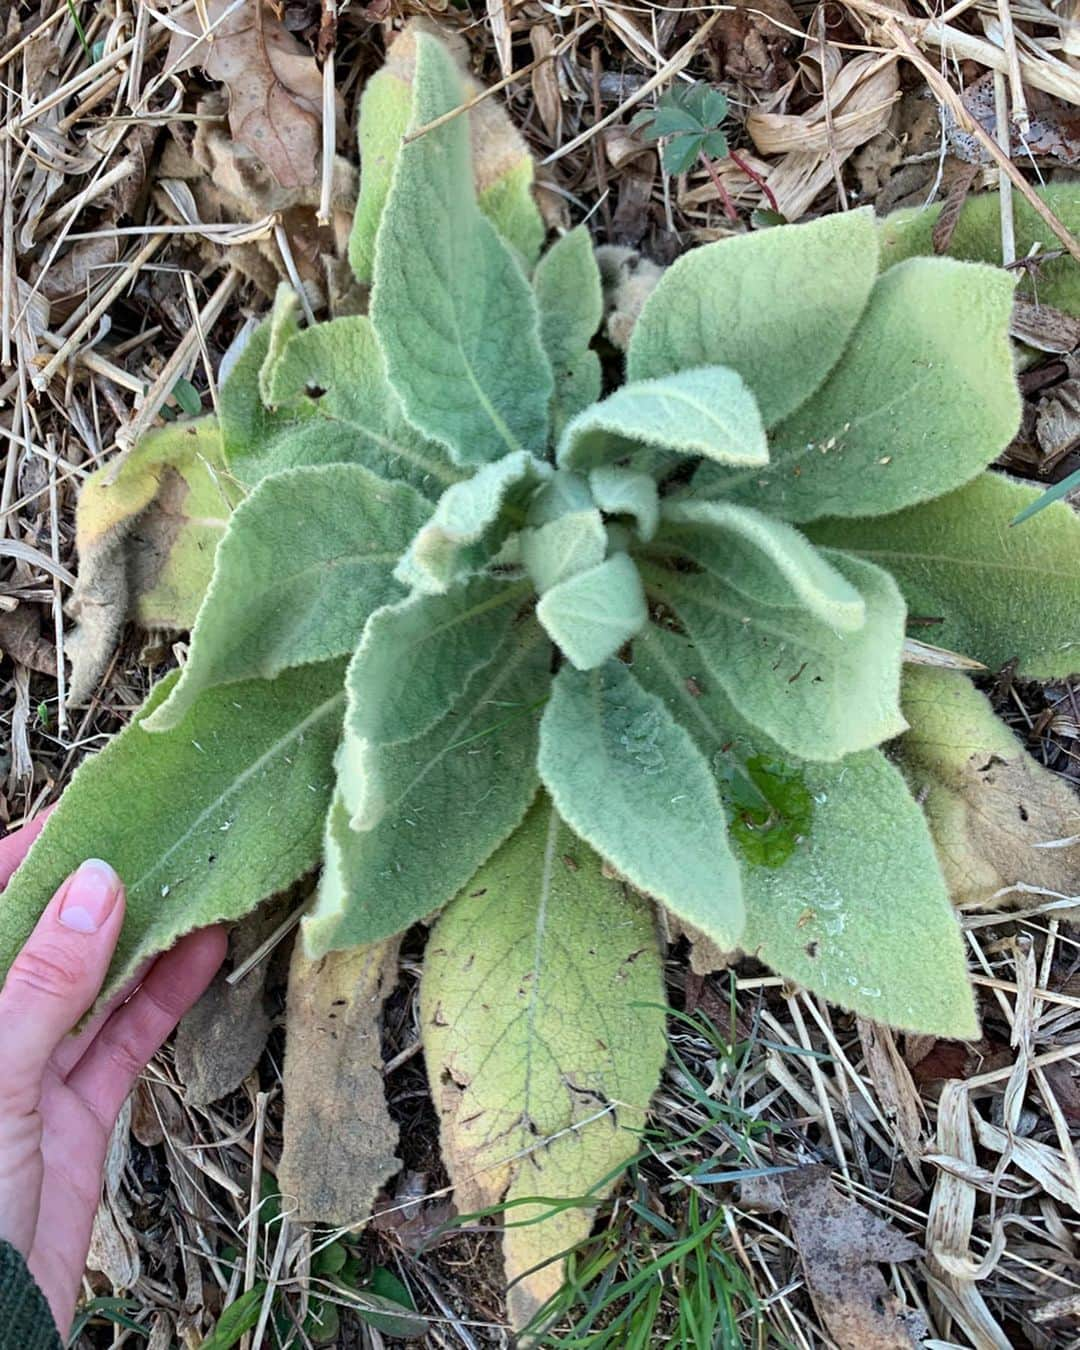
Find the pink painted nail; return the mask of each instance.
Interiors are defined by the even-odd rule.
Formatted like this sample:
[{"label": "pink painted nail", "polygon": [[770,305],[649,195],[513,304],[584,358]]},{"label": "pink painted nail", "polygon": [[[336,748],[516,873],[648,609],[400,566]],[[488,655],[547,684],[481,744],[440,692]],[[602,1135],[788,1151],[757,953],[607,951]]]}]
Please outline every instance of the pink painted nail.
[{"label": "pink painted nail", "polygon": [[109,864],[99,859],[89,859],[82,863],[69,882],[59,913],[59,920],[65,927],[81,933],[90,934],[97,932],[113,910],[120,892],[121,883],[117,874]]}]

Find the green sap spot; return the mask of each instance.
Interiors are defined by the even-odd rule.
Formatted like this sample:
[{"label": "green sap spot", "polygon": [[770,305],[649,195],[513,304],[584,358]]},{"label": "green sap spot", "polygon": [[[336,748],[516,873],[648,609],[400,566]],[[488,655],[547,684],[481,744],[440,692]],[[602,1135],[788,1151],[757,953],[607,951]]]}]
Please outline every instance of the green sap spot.
[{"label": "green sap spot", "polygon": [[731,837],[748,863],[774,868],[783,865],[809,830],[814,810],[814,800],[800,774],[790,766],[767,756],[760,755],[743,762],[726,755],[717,767],[720,790],[728,812]]}]

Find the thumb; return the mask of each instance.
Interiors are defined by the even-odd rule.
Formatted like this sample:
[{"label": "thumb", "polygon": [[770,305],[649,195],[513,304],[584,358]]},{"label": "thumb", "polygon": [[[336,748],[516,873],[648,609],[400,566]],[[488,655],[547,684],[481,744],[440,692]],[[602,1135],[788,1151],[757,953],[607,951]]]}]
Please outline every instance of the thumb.
[{"label": "thumb", "polygon": [[36,1111],[44,1070],[55,1049],[92,1005],[102,985],[123,923],[123,887],[114,869],[99,859],[88,860],[60,887],[9,970],[0,995],[0,1063],[6,1067],[0,1083],[0,1118]]}]

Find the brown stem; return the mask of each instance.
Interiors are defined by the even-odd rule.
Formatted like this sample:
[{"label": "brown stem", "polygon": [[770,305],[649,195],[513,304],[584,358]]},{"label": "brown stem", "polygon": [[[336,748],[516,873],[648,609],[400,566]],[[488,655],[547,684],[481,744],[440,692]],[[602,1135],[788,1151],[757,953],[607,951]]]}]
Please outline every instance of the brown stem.
[{"label": "brown stem", "polygon": [[729,151],[729,157],[735,165],[755,183],[759,186],[768,201],[771,208],[776,214],[781,214],[776,197],[767,183],[742,157],[737,151]]},{"label": "brown stem", "polygon": [[707,171],[722,200],[726,216],[732,222],[738,222],[738,216],[735,206],[727,189],[717,173],[715,167],[704,151],[700,151],[699,156]]}]

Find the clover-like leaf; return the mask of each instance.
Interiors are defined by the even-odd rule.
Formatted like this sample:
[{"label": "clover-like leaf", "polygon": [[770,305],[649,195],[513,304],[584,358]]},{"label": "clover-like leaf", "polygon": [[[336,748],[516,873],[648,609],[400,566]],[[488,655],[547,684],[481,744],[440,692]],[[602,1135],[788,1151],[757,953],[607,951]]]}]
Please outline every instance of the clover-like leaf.
[{"label": "clover-like leaf", "polygon": [[[742,863],[746,924],[740,946],[781,974],[863,1017],[911,1030],[948,1037],[976,1036],[978,1027],[961,934],[946,891],[925,820],[898,772],[879,751],[869,750],[827,765],[788,760],[789,772],[798,772],[815,805],[809,832],[777,867]],[[782,760],[785,754],[740,718],[701,659],[701,651],[687,637],[653,626],[634,644],[634,672],[642,685],[659,696],[721,773],[729,762],[744,765],[759,755]]]},{"label": "clover-like leaf", "polygon": [[530,589],[527,582],[514,584],[478,576],[437,595],[417,593],[373,612],[368,620],[345,679],[349,698],[345,734],[378,745],[406,741],[425,732],[444,715],[477,670],[488,663],[505,640],[512,621]]},{"label": "clover-like leaf", "polygon": [[[1019,425],[1020,405],[1008,336],[1014,281],[1004,270],[941,258],[914,259],[889,269],[879,280],[847,351],[824,385],[770,436],[770,466],[762,472],[734,474],[710,465],[694,487],[701,493],[729,496],[796,522],[832,515],[851,517],[878,516],[939,496],[973,479],[1006,447]],[[963,314],[964,341],[957,340],[957,314]]]},{"label": "clover-like leaf", "polygon": [[862,628],[841,632],[794,602],[789,608],[766,604],[716,574],[692,575],[651,564],[642,567],[648,591],[674,612],[699,648],[701,660],[745,719],[792,754],[808,759],[830,761],[881,743],[906,729],[899,705],[899,681],[905,610],[901,595],[889,574],[873,564],[833,551],[825,551],[825,561],[861,595],[867,616]]},{"label": "clover-like leaf", "polygon": [[538,787],[536,762],[539,710],[550,689],[550,649],[534,624],[512,635],[510,645],[475,675],[444,717],[424,734],[409,741],[367,749],[364,773],[375,776],[383,799],[376,826],[362,833],[349,827],[350,812],[341,794],[348,796],[353,769],[349,762],[350,741],[344,743],[338,766],[341,788],[327,819],[326,852],[316,907],[304,920],[304,941],[311,956],[396,934],[446,904],[521,821]]},{"label": "clover-like leaf", "polygon": [[[522,1329],[563,1283],[562,1254],[588,1235],[612,1174],[639,1149],[638,1137],[665,1058],[662,966],[651,907],[602,873],[600,859],[563,824],[549,802],[541,798],[519,828],[438,920],[428,942],[421,985],[420,1019],[429,1079],[440,1118],[443,1151],[461,1213],[507,1203],[503,1244],[512,1324]],[[587,1197],[585,1204],[544,1204]]]},{"label": "clover-like leaf", "polygon": [[479,468],[470,479],[453,485],[442,495],[430,520],[421,528],[397,567],[395,575],[405,584],[430,593],[444,592],[456,581],[483,568],[511,530],[510,512],[524,522],[527,508],[535,490],[553,475],[549,464],[519,450]]},{"label": "clover-like leaf", "polygon": [[[663,378],[624,385],[610,396],[580,413],[565,429],[558,450],[558,464],[565,469],[585,470],[647,451],[662,450],[738,466],[764,466],[769,456],[764,429],[753,397],[738,374],[721,366],[675,372]],[[665,463],[665,457],[646,453],[642,465],[654,471]]]},{"label": "clover-like leaf", "polygon": [[217,554],[213,579],[194,626],[188,661],[168,700],[144,721],[148,731],[167,731],[181,723],[206,688],[257,677],[268,680],[287,668],[349,654],[356,646],[369,614],[403,595],[403,588],[393,577],[393,567],[409,541],[431,512],[430,504],[404,482],[390,484],[352,463],[289,470],[264,479],[234,514]]},{"label": "clover-like leaf", "polygon": [[[476,465],[516,450],[544,453],[553,375],[540,344],[537,303],[516,259],[475,202],[466,120],[457,116],[401,147],[376,242],[371,315],[383,351],[390,380],[411,422],[428,436],[445,444],[456,463]],[[419,34],[411,128],[418,128],[460,107],[463,95],[460,77],[450,56],[433,37]]]},{"label": "clover-like leaf", "polygon": [[266,476],[287,468],[356,462],[389,481],[404,480],[432,500],[463,474],[452,466],[442,447],[426,438],[408,423],[387,379],[383,359],[368,318],[349,316],[297,332],[274,363],[269,391],[274,402],[268,407],[262,400],[260,377],[266,366],[270,337],[268,323],[255,331],[219,393],[219,408],[224,451],[232,476],[252,488]]},{"label": "clover-like leaf", "polygon": [[541,340],[553,371],[552,424],[556,437],[570,418],[596,401],[602,392],[600,358],[589,347],[604,315],[600,275],[588,230],[580,225],[553,244],[537,265],[533,280],[539,310]]},{"label": "clover-like leaf", "polygon": [[1058,502],[1017,527],[1009,528],[1016,514],[1041,494],[1038,488],[990,471],[949,495],[891,515],[864,520],[825,520],[808,526],[810,537],[886,568],[896,578],[907,604],[915,636],[969,656],[995,670],[1015,659],[1020,676],[1045,679],[1064,678],[1080,670],[1080,522],[1072,507]]},{"label": "clover-like leaf", "polygon": [[197,735],[187,728],[151,737],[141,724],[168,695],[176,680],[171,676],[159,683],[134,721],[79,768],[38,840],[6,889],[0,911],[0,969],[7,970],[55,889],[85,858],[105,852],[126,886],[126,916],[101,999],[121,989],[147,958],[171,946],[184,933],[213,922],[241,917],[267,896],[285,889],[318,863],[324,821],[333,790],[332,758],[344,711],[343,662],[337,661],[286,672],[273,681],[256,680],[205,693],[192,712]]},{"label": "clover-like leaf", "polygon": [[600,511],[593,507],[582,510],[572,511],[540,526],[527,528],[521,532],[521,548],[522,560],[539,593],[544,593],[568,578],[593,567],[603,561],[607,547],[607,537]]},{"label": "clover-like leaf", "polygon": [[871,210],[836,214],[792,229],[770,230],[721,241],[689,251],[665,272],[643,309],[631,336],[627,369],[630,381],[655,378],[701,366],[725,366],[737,371],[752,392],[767,429],[792,412],[816,390],[840,357],[867,303],[877,273],[878,239]]},{"label": "clover-like leaf", "polygon": [[648,616],[641,578],[633,561],[624,553],[618,553],[595,566],[574,574],[545,592],[537,607],[537,616],[547,633],[578,670],[589,670],[602,664],[613,655],[647,622]]},{"label": "clover-like leaf", "polygon": [[730,948],[738,941],[744,924],[739,871],[727,842],[726,819],[715,781],[704,756],[658,698],[642,689],[627,666],[613,659],[597,670],[582,673],[565,665],[556,678],[540,729],[539,774],[563,818],[626,878],[722,947]]}]

